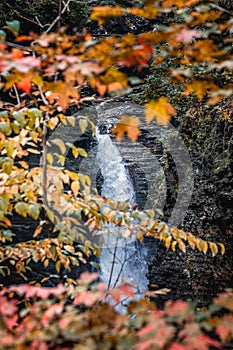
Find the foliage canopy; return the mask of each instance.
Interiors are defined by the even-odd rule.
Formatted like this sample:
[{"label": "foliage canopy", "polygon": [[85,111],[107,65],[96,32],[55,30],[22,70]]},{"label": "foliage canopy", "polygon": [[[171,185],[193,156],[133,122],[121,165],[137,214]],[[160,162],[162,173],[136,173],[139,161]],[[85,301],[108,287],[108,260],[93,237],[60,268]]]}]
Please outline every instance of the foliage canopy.
[{"label": "foliage canopy", "polygon": [[[164,311],[158,310],[146,299],[128,304],[125,316],[117,313],[107,298],[107,294],[118,304],[123,296],[132,297],[134,293],[132,286],[126,285],[107,292],[101,284],[89,285],[93,278],[84,274],[78,282],[68,278],[64,280],[63,271],[84,262],[93,253],[98,256],[99,248],[86,237],[86,232],[94,235],[109,222],[119,226],[126,226],[130,236],[136,231],[138,240],[142,240],[144,235],[152,236],[163,242],[168,249],[186,251],[186,244],[206,254],[209,249],[214,257],[219,251],[224,254],[224,244],[207,241],[177,228],[171,228],[157,219],[154,210],[141,211],[127,203],[123,203],[101,197],[94,192],[87,174],[71,172],[65,168],[66,154],[70,148],[75,158],[88,156],[85,150],[58,139],[52,140],[58,150],[54,155],[46,151],[47,136],[61,123],[73,125],[77,122],[83,134],[89,126],[95,134],[95,126],[91,116],[76,118],[68,115],[72,107],[82,105],[98,98],[121,96],[133,90],[132,68],[139,74],[149,65],[158,70],[166,62],[172,62],[163,73],[165,78],[181,85],[181,99],[191,95],[213,106],[232,94],[232,82],[230,78],[232,69],[232,21],[229,10],[223,8],[214,1],[184,0],[147,1],[142,5],[127,8],[122,6],[94,6],[89,19],[104,27],[106,21],[128,15],[158,21],[153,31],[136,34],[94,36],[84,28],[80,33],[68,34],[64,27],[52,33],[53,25],[41,34],[32,33],[21,33],[18,20],[8,21],[0,32],[0,87],[4,97],[1,102],[0,123],[0,168],[0,219],[1,223],[0,240],[0,272],[4,277],[13,270],[25,277],[31,262],[42,262],[46,268],[53,261],[61,282],[66,283],[50,290],[35,286],[27,286],[4,288],[1,292],[0,324],[1,344],[6,348],[25,348],[30,343],[30,349],[65,348],[84,349],[97,349],[101,343],[105,349],[160,349],[179,350],[203,348],[220,347],[220,343],[232,340],[232,294],[225,294],[219,297],[211,308],[199,313],[190,305],[183,302],[168,303]],[[163,126],[177,113],[169,96],[159,96],[146,104],[145,117],[147,123],[155,122]],[[38,225],[31,240],[14,244],[14,229],[11,230],[11,217],[17,214],[24,218],[31,217]],[[113,131],[119,141],[126,135],[135,142],[140,132],[140,121],[133,116],[124,115]],[[25,308],[20,311],[17,305],[18,299],[11,299],[14,293],[26,300]],[[28,160],[30,156],[35,157],[39,166],[32,166]],[[224,80],[216,80],[216,72],[224,72]],[[227,310],[221,318],[217,313],[222,307]],[[59,210],[59,214],[50,207],[52,202]],[[209,337],[212,330],[216,332],[213,339]],[[64,13],[69,6],[69,0],[64,7]],[[90,92],[89,96],[84,94],[86,87]],[[106,324],[100,322],[103,314]],[[75,240],[83,243],[76,247]],[[61,10],[57,22],[62,18]],[[47,230],[48,221],[52,228]],[[77,328],[80,319],[83,324]]]}]

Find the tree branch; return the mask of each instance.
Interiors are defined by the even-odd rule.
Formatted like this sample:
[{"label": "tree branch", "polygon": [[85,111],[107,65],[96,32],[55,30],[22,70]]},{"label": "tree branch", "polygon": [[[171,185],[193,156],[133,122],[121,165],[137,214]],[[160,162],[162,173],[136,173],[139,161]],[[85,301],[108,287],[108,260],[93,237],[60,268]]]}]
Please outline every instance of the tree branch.
[{"label": "tree branch", "polygon": [[61,15],[60,13],[54,20],[49,27],[45,32],[46,35],[56,24],[60,19],[62,14],[65,12],[68,7],[70,2],[72,1],[70,0],[67,1],[67,2],[61,11]]}]

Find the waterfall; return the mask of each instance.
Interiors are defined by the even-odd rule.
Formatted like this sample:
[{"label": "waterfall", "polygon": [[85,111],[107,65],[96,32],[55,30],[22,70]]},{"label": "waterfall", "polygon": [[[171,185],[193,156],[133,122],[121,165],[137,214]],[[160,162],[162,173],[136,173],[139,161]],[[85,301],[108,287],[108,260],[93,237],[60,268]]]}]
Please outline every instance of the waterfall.
[{"label": "waterfall", "polygon": [[[101,249],[100,258],[99,262],[101,271],[100,277],[111,289],[123,282],[131,283],[135,286],[138,296],[148,289],[148,282],[146,275],[148,271],[147,264],[147,251],[144,245],[139,243],[135,237],[131,238],[120,238],[114,234],[104,234],[105,244]],[[129,201],[135,204],[135,194],[133,186],[124,161],[118,149],[114,144],[108,134],[101,134],[97,128],[96,136],[98,141],[97,160],[103,179],[103,183],[101,191],[101,195],[119,201]],[[116,229],[112,223],[108,227],[108,231]]]}]

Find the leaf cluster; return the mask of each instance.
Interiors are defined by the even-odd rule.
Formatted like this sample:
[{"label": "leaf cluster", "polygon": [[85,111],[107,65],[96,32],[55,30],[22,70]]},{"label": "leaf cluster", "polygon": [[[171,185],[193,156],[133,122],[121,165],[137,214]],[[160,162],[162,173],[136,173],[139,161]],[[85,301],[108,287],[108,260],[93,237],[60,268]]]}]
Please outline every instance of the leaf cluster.
[{"label": "leaf cluster", "polygon": [[[101,348],[108,349],[129,349],[141,350],[145,349],[192,350],[202,349],[207,350],[211,348],[218,349],[223,348],[224,344],[229,345],[233,338],[232,320],[233,300],[232,290],[218,296],[209,307],[204,309],[197,309],[194,304],[181,301],[167,302],[163,310],[157,308],[155,304],[149,301],[149,295],[139,300],[135,300],[135,291],[133,285],[125,284],[117,287],[113,290],[106,291],[104,284],[96,282],[97,274],[83,273],[75,285],[66,285],[60,284],[56,287],[48,288],[27,285],[13,286],[3,289],[0,294],[0,331],[1,335],[0,344],[4,349],[97,349]],[[118,312],[116,306],[124,302],[124,312]]]}]

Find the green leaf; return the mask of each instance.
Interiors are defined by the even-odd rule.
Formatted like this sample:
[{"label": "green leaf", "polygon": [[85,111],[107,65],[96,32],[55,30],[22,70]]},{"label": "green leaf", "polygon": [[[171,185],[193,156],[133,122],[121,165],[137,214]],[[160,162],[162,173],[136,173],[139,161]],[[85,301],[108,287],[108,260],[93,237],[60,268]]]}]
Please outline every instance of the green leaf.
[{"label": "green leaf", "polygon": [[0,30],[0,39],[1,41],[5,41],[6,37],[6,32],[2,30]]},{"label": "green leaf", "polygon": [[7,209],[8,205],[8,201],[4,198],[1,196],[0,199],[0,210],[5,212]]},{"label": "green leaf", "polygon": [[17,204],[16,202],[15,208],[16,212],[24,217],[28,216],[27,215],[27,213],[28,205],[26,203],[22,202],[18,202]]},{"label": "green leaf", "polygon": [[12,34],[16,37],[18,36],[20,27],[20,22],[18,20],[14,20],[12,21],[6,21],[6,23],[7,25],[2,28],[4,28],[9,29],[7,30],[11,31]]},{"label": "green leaf", "polygon": [[6,157],[8,158],[5,158],[2,164],[2,168],[5,173],[9,175],[12,171],[13,165],[13,159]]},{"label": "green leaf", "polygon": [[9,124],[5,122],[0,122],[0,131],[2,132],[7,136],[9,136],[12,132],[12,130],[10,124]]},{"label": "green leaf", "polygon": [[39,205],[34,204],[30,204],[32,205],[29,205],[28,209],[28,213],[33,219],[37,220],[39,216],[40,212],[40,208]]},{"label": "green leaf", "polygon": [[22,112],[16,111],[12,113],[13,118],[18,122],[20,126],[25,126],[26,123],[24,114]]},{"label": "green leaf", "polygon": [[4,111],[6,110],[0,112],[0,117],[3,118],[8,118],[8,111]]}]

